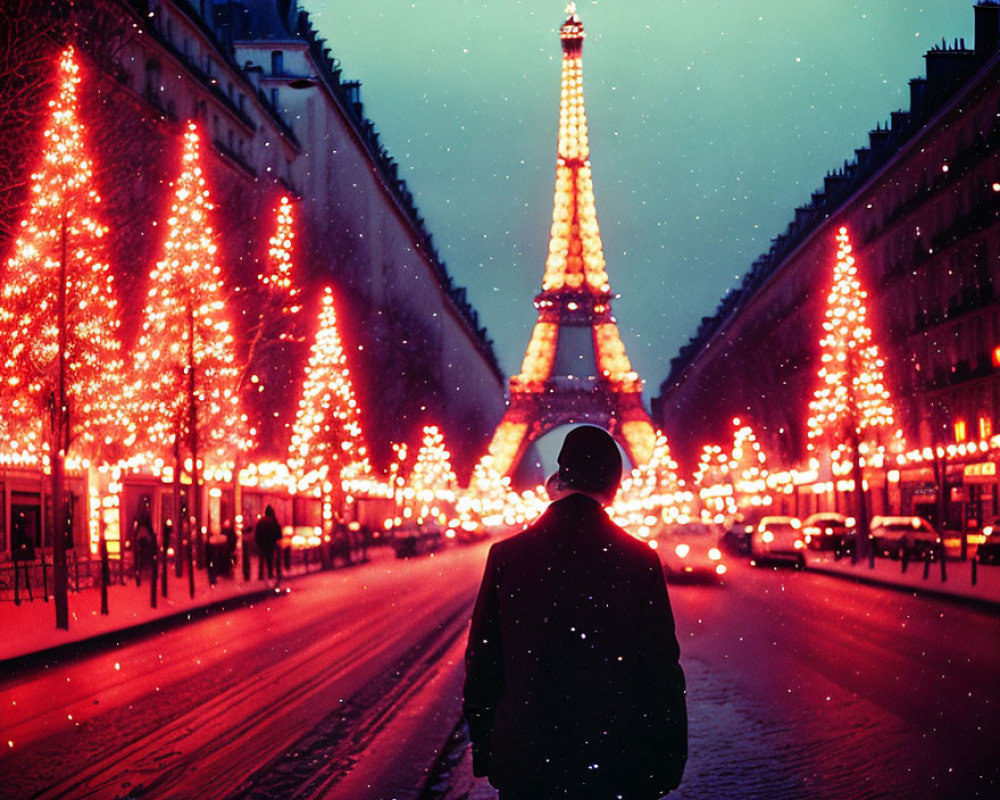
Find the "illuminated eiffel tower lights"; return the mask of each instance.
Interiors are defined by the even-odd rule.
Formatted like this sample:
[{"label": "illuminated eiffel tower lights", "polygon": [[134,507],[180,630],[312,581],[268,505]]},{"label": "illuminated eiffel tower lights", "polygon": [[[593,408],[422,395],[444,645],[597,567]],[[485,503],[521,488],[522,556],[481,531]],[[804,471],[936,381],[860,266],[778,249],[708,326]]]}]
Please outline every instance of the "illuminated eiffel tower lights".
[{"label": "illuminated eiffel tower lights", "polygon": [[643,383],[631,365],[611,310],[612,297],[596,213],[583,92],[582,49],[585,32],[572,1],[566,8],[567,18],[560,29],[562,49],[562,74],[556,176],[550,241],[541,291],[534,300],[539,314],[519,373],[509,380],[510,403],[489,447],[490,466],[501,474],[512,474],[529,444],[559,425],[587,422],[604,426],[618,440],[634,465],[648,463],[658,438],[641,398]]}]

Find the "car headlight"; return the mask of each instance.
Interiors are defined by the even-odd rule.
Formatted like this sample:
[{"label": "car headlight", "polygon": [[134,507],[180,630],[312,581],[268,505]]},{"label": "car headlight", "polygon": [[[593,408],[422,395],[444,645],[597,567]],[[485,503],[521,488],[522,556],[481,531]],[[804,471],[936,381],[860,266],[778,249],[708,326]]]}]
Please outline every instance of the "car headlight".
[{"label": "car headlight", "polygon": [[799,539],[795,539],[793,547],[794,546],[795,549],[801,549],[805,546],[803,541]]},{"label": "car headlight", "polygon": [[763,542],[767,543],[771,543],[774,539],[774,535],[770,530],[766,530],[762,533],[761,537]]},{"label": "car headlight", "polygon": [[717,548],[714,547],[709,550],[708,555],[709,559],[715,561],[721,560],[722,556],[721,551]]},{"label": "car headlight", "polygon": [[675,552],[678,557],[683,559],[689,554],[690,550],[689,545],[684,543],[678,544],[675,548]]}]

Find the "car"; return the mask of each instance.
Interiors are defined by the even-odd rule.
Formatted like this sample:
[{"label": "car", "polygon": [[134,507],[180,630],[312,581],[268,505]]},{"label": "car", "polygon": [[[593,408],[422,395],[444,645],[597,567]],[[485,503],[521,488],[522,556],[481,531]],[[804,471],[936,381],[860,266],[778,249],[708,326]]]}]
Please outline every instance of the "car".
[{"label": "car", "polygon": [[1000,518],[990,522],[982,528],[983,541],[977,546],[976,558],[979,564],[992,565],[1000,564]]},{"label": "car", "polygon": [[928,556],[935,558],[941,550],[941,537],[925,518],[914,516],[876,516],[871,519],[870,532],[871,545],[874,553],[896,559],[903,557],[911,558],[915,557],[920,558]]},{"label": "car", "polygon": [[806,545],[801,522],[798,518],[789,516],[764,516],[752,534],[750,544],[751,564],[758,565],[767,562],[778,561],[791,562],[801,569],[806,565],[804,552]]},{"label": "car", "polygon": [[750,543],[751,537],[757,525],[764,515],[762,509],[751,509],[750,511],[734,518],[720,540],[720,544],[722,548],[734,554],[741,555],[750,555]]},{"label": "car", "polygon": [[839,554],[848,552],[853,542],[854,529],[856,525],[856,519],[836,512],[822,511],[808,516],[803,520],[802,529],[807,547],[813,550],[831,550]]},{"label": "car", "polygon": [[718,535],[716,529],[703,523],[695,521],[672,526],[657,537],[657,551],[660,555],[666,578],[671,581],[698,580],[716,581],[722,578],[727,570],[722,552],[718,545]]},{"label": "car", "polygon": [[434,528],[427,528],[410,526],[396,533],[393,539],[393,545],[396,558],[403,559],[429,554],[436,552],[444,547],[446,540],[441,530]]}]

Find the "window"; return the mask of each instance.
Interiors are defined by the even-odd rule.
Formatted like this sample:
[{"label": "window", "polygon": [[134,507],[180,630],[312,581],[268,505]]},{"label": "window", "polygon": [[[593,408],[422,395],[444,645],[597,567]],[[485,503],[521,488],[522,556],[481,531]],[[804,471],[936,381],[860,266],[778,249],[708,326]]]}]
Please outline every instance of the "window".
[{"label": "window", "polygon": [[966,422],[961,419],[954,422],[954,429],[955,441],[959,443],[966,441],[967,435]]},{"label": "window", "polygon": [[40,493],[17,492],[13,491],[11,497],[11,546],[14,553],[27,560],[34,560],[34,549],[42,547],[41,500]]},{"label": "window", "polygon": [[283,51],[271,51],[271,73],[275,75],[280,75],[284,74],[283,55]]},{"label": "window", "polygon": [[989,440],[992,435],[992,421],[990,417],[984,413],[982,411],[978,418],[978,434],[981,441]]}]

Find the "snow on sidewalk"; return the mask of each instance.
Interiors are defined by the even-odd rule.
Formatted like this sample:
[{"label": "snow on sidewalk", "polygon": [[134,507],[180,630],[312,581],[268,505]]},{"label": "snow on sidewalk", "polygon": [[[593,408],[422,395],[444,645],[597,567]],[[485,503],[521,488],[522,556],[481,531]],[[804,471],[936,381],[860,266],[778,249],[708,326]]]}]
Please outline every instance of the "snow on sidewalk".
[{"label": "snow on sidewalk", "polygon": [[[946,580],[942,580],[942,570],[940,562],[936,561],[930,563],[926,578],[924,561],[910,561],[904,573],[901,561],[883,558],[876,558],[873,567],[864,559],[852,564],[850,558],[835,559],[830,553],[810,551],[807,555],[807,569],[874,584],[922,593],[974,601],[1000,610],[1000,566],[974,565],[971,559],[966,561],[948,560],[945,565]],[[976,576],[976,584],[972,583],[973,569]]]},{"label": "snow on sidewalk", "polygon": [[190,598],[187,577],[177,579],[172,573],[168,580],[168,598],[157,596],[157,608],[151,608],[149,581],[137,587],[133,580],[123,585],[115,584],[108,587],[108,615],[101,615],[101,593],[99,587],[89,588],[68,594],[69,630],[56,629],[54,600],[45,601],[40,590],[36,591],[32,602],[24,600],[18,605],[11,601],[0,602],[0,662],[126,630],[232,600],[246,600],[275,590],[265,581],[219,578],[215,586],[209,585],[205,571],[197,571],[195,577],[195,598]]},{"label": "snow on sidewalk", "polygon": [[[255,559],[250,580],[245,582],[238,568],[232,578],[219,577],[214,586],[209,584],[206,570],[195,570],[195,598],[190,597],[187,574],[178,579],[171,570],[168,579],[168,598],[163,598],[158,585],[157,608],[151,608],[148,577],[137,587],[133,579],[124,584],[114,583],[108,587],[108,615],[101,615],[101,595],[99,586],[68,593],[69,631],[56,629],[54,601],[50,598],[47,603],[40,588],[34,587],[34,600],[28,602],[26,590],[19,606],[9,599],[0,602],[0,666],[9,660],[133,629],[204,609],[245,603],[262,598],[275,591],[273,580],[257,580]],[[318,564],[311,564],[308,572],[296,563],[282,581],[319,572]],[[368,552],[370,561],[392,558],[391,548],[371,548]]]}]

